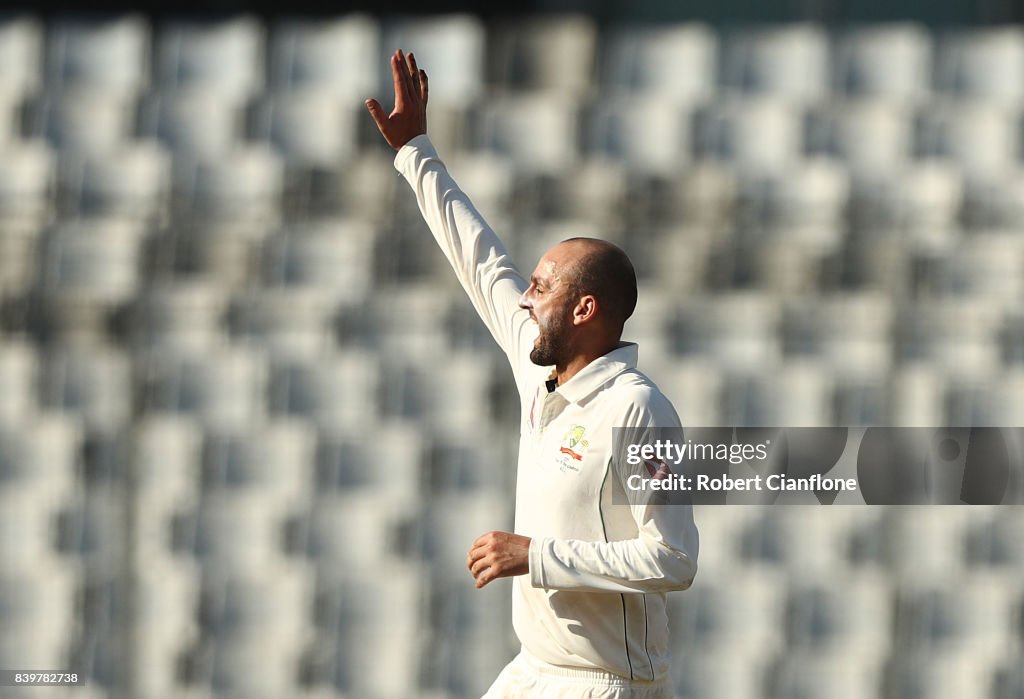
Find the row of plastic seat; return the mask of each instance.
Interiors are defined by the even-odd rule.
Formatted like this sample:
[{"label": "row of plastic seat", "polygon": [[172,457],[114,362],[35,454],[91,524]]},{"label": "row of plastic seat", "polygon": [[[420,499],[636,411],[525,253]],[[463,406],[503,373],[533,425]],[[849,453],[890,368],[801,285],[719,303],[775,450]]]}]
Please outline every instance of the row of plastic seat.
[{"label": "row of plastic seat", "polygon": [[832,34],[821,26],[803,23],[715,32],[701,24],[613,28],[600,34],[594,21],[582,15],[526,18],[488,26],[473,17],[391,18],[379,23],[368,16],[353,15],[334,19],[280,21],[266,28],[250,16],[203,22],[168,21],[153,31],[141,17],[126,16],[93,21],[59,17],[43,32],[39,23],[29,18],[10,21],[0,28],[0,45],[6,57],[4,87],[15,94],[44,84],[59,89],[95,89],[121,95],[139,92],[151,83],[169,89],[210,89],[237,97],[260,91],[265,83],[276,89],[316,88],[347,97],[360,97],[391,84],[383,55],[400,46],[418,53],[421,64],[438,77],[435,99],[456,101],[476,96],[488,85],[514,89],[548,89],[567,94],[583,94],[592,89],[659,92],[681,100],[702,96],[718,86],[797,99],[817,99],[831,90],[912,100],[935,90],[1006,102],[1019,102],[1024,95],[1024,37],[1015,26],[932,34],[911,23],[852,28]]}]

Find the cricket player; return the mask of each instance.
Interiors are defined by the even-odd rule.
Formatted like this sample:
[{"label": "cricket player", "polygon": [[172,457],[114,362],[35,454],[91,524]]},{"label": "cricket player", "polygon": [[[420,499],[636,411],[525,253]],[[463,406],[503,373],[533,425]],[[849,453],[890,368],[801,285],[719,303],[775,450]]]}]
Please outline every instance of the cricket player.
[{"label": "cricket player", "polygon": [[511,363],[522,405],[514,532],[492,531],[474,540],[466,561],[478,589],[501,577],[512,577],[514,626],[522,651],[499,675],[484,698],[587,699],[671,699],[666,592],[689,588],[697,571],[698,537],[690,507],[627,497],[626,484],[630,475],[653,476],[650,463],[631,464],[613,438],[613,427],[642,433],[654,428],[681,426],[672,404],[637,367],[638,346],[620,340],[624,324],[638,301],[635,272],[625,253],[611,243],[583,238],[567,240],[546,251],[528,281],[522,277],[502,244],[446,170],[426,134],[427,74],[417,67],[414,55],[396,51],[391,58],[395,108],[389,113],[373,98],[365,102],[383,137],[397,152],[395,166],[413,189],[424,218],[479,315]]}]

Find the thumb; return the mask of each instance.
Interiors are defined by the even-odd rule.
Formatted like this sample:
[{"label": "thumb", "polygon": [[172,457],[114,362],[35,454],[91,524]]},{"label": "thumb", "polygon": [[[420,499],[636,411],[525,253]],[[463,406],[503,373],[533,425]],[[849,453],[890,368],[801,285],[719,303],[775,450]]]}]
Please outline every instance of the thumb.
[{"label": "thumb", "polygon": [[383,131],[383,127],[387,120],[386,114],[379,102],[374,99],[367,99],[365,102],[366,107],[380,129]]}]

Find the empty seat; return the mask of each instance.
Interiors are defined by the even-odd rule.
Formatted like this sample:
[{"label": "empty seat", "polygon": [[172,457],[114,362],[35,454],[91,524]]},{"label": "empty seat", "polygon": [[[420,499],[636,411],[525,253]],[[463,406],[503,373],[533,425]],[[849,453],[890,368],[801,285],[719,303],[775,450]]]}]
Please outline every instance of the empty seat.
[{"label": "empty seat", "polygon": [[270,149],[257,146],[250,146],[225,153],[215,160],[204,160],[183,171],[177,185],[182,196],[180,204],[190,215],[220,221],[250,222],[269,226],[279,219],[282,202],[283,182],[283,163]]},{"label": "empty seat", "polygon": [[545,16],[502,23],[494,27],[489,40],[489,82],[500,89],[516,91],[549,91],[555,94],[583,97],[592,89],[597,31],[594,21],[585,15],[565,15],[561,16]]},{"label": "empty seat", "polygon": [[366,297],[372,285],[373,253],[376,231],[373,226],[363,221],[352,219],[334,219],[288,225],[267,242],[266,259],[266,281],[273,285],[279,285],[316,288],[331,292],[336,298],[357,301]]},{"label": "empty seat", "polygon": [[[955,233],[964,191],[963,175],[955,165],[933,161],[922,161],[902,170],[890,170],[854,179],[850,216],[855,229],[869,233],[890,230],[898,231],[901,236],[925,244],[947,242]],[[892,236],[891,232],[880,237]]]},{"label": "empty seat", "polygon": [[272,28],[269,45],[271,86],[278,90],[311,90],[338,98],[345,103],[354,103],[373,93],[377,86],[379,27],[373,17],[354,14],[330,20],[288,20],[279,22]]},{"label": "empty seat", "polygon": [[322,290],[313,288],[282,287],[251,291],[236,300],[232,314],[233,335],[259,344],[275,357],[302,356],[315,356],[327,350],[331,344],[331,325],[337,307],[330,294]]},{"label": "empty seat", "polygon": [[306,551],[318,568],[335,574],[342,572],[369,574],[387,564],[406,560],[416,550],[410,548],[417,532],[414,526],[416,509],[411,502],[400,499],[390,491],[379,490],[371,493],[363,491],[325,495],[317,499],[309,513]]},{"label": "empty seat", "polygon": [[806,652],[815,651],[828,655],[842,655],[880,662],[891,650],[891,623],[890,612],[893,601],[889,583],[884,576],[875,571],[868,571],[844,577],[842,588],[833,587],[827,578],[819,582],[800,582],[790,591],[786,615],[786,629],[790,646]]},{"label": "empty seat", "polygon": [[49,211],[55,178],[55,155],[43,141],[24,141],[19,144],[5,147],[0,156],[0,221],[12,227],[22,224],[29,226],[38,225]]},{"label": "empty seat", "polygon": [[946,105],[940,105],[922,112],[918,126],[919,146],[924,155],[951,159],[969,175],[1000,174],[1014,166],[1020,141],[1020,112],[994,104],[984,103],[958,103]]},{"label": "empty seat", "polygon": [[73,155],[80,156],[102,154],[112,151],[125,140],[131,137],[134,127],[134,105],[126,99],[100,92],[79,89],[58,94],[52,93],[41,97],[33,106],[29,131],[32,135],[46,138],[52,145],[66,156]]},{"label": "empty seat", "polygon": [[431,76],[430,101],[439,105],[464,105],[479,96],[483,89],[483,66],[486,34],[483,26],[477,18],[467,15],[450,15],[435,17],[391,19],[384,24],[380,45],[383,56],[377,61],[379,95],[392,95],[393,81],[388,57],[397,49],[413,53],[419,66]]},{"label": "empty seat", "polygon": [[0,92],[4,97],[0,102],[6,104],[16,102],[36,88],[40,84],[42,58],[41,53],[41,28],[37,19],[26,16],[12,16],[4,19],[0,27]]},{"label": "empty seat", "polygon": [[787,169],[764,175],[740,178],[739,205],[741,210],[736,213],[749,221],[751,228],[762,228],[779,237],[800,243],[802,247],[820,252],[832,249],[839,243],[850,185],[846,171],[835,161],[822,158],[804,160]]},{"label": "empty seat", "polygon": [[992,689],[992,676],[996,663],[990,659],[977,657],[967,654],[919,652],[903,651],[891,657],[885,667],[883,690],[893,696],[918,696],[933,699],[954,699],[961,696],[984,695]]},{"label": "empty seat", "polygon": [[331,353],[305,358],[298,357],[280,363],[274,367],[270,388],[270,407],[273,412],[290,415],[298,415],[314,420],[321,425],[354,427],[374,425],[379,412],[378,399],[380,372],[379,359],[373,354],[354,351]]},{"label": "empty seat", "polygon": [[999,312],[984,300],[964,299],[951,299],[942,302],[909,306],[900,309],[895,326],[894,347],[898,358],[905,360],[932,360],[954,373],[984,375],[1000,362],[996,340],[1000,321]]},{"label": "empty seat", "polygon": [[[354,422],[340,422],[321,428],[316,459],[316,488],[319,493],[389,492],[399,501],[413,502],[423,493],[424,475],[423,465],[429,440],[415,424],[406,422],[386,422],[367,430],[360,429]],[[381,452],[382,444],[387,446],[387,456],[382,459]]]},{"label": "empty seat", "polygon": [[157,221],[165,214],[170,186],[170,163],[166,153],[154,144],[140,143],[116,149],[109,153],[66,166],[61,174],[62,204],[72,213],[96,216],[118,216],[145,221]]},{"label": "empty seat", "polygon": [[1017,231],[991,231],[962,237],[956,246],[943,259],[941,276],[937,291],[941,293],[987,298],[997,303],[1011,304],[1024,293],[1024,241]]},{"label": "empty seat", "polygon": [[175,21],[161,28],[156,43],[154,72],[159,88],[179,90],[205,90],[230,99],[244,99],[262,89],[264,57],[262,28],[254,18],[241,16],[218,21],[194,22]]},{"label": "empty seat", "polygon": [[[19,663],[28,663],[25,668],[34,667],[36,662],[60,662],[74,624],[75,581],[72,576],[48,571],[44,574],[25,574],[5,571],[5,575],[0,579],[0,625],[5,630],[1,638],[6,641],[25,641],[25,647],[21,653],[14,644],[4,647],[0,662],[19,668]],[[38,649],[41,641],[54,655],[48,658],[33,657],[33,650]]]},{"label": "empty seat", "polygon": [[927,96],[931,82],[931,39],[924,27],[911,23],[891,23],[850,29],[841,34],[836,46],[834,59],[835,85],[841,90],[850,94],[883,97],[907,101],[919,100]]},{"label": "empty seat", "polygon": [[216,351],[188,350],[178,354],[168,352],[154,355],[146,365],[148,387],[147,408],[194,414],[211,427],[221,429],[245,429],[265,415],[265,393],[266,369],[263,355],[258,350],[242,347],[225,347]]},{"label": "empty seat", "polygon": [[182,93],[158,93],[146,99],[140,107],[139,132],[144,137],[158,140],[177,156],[215,158],[230,150],[241,140],[243,117],[240,101],[218,92],[189,91]]},{"label": "empty seat", "polygon": [[366,116],[331,93],[310,91],[300,92],[294,91],[275,95],[263,104],[259,114],[259,138],[265,139],[281,153],[289,164],[302,167],[337,168],[356,152],[358,120]]},{"label": "empty seat", "polygon": [[691,157],[690,131],[690,112],[666,100],[650,99],[642,110],[637,108],[634,97],[615,100],[602,99],[595,104],[593,110],[586,110],[586,149],[591,156],[621,162],[634,171],[653,173],[678,173]]},{"label": "empty seat", "polygon": [[938,44],[936,67],[936,83],[938,89],[957,97],[1020,106],[1024,96],[1024,35],[1018,27],[1004,27],[953,32],[941,38]]},{"label": "empty seat", "polygon": [[[82,436],[81,427],[72,420],[55,414],[34,417],[30,423],[12,424],[3,427],[0,442],[0,490],[17,497],[25,497],[26,504],[38,506],[46,514],[45,504],[58,504],[75,490]],[[30,530],[32,522],[26,522]]]},{"label": "empty seat", "polygon": [[762,374],[750,371],[750,367],[740,364],[737,371],[724,377],[721,397],[721,417],[727,424],[741,426],[776,425],[787,426],[826,426],[832,424],[831,411],[831,383],[828,375],[817,362],[796,361],[784,364]]},{"label": "empty seat", "polygon": [[[63,498],[54,496],[54,492],[31,493],[24,482],[13,489],[0,488],[0,552],[3,556],[5,571],[14,571],[44,573],[60,569],[63,565],[57,546],[58,541],[60,504]],[[53,486],[57,485],[58,475],[71,487],[67,475],[55,474]]]},{"label": "empty seat", "polygon": [[137,297],[132,316],[132,330],[136,341],[144,347],[173,350],[205,350],[227,341],[222,324],[228,303],[227,294],[219,285],[207,280],[197,279],[165,282],[155,282],[148,285],[145,292]]},{"label": "empty seat", "polygon": [[883,173],[906,166],[913,153],[913,126],[912,115],[905,105],[887,99],[867,98],[847,100],[829,105],[812,113],[810,129],[810,146],[813,151],[841,158],[854,173],[861,174]]},{"label": "empty seat", "polygon": [[778,310],[771,299],[748,293],[736,293],[728,295],[689,300],[682,306],[669,328],[673,335],[675,352],[682,354],[700,355],[719,362],[724,366],[738,369],[745,366],[766,366],[779,355],[775,329],[778,319]]},{"label": "empty seat", "polygon": [[761,696],[765,661],[763,657],[731,651],[724,658],[722,653],[698,648],[682,654],[673,664],[670,671],[674,679],[675,695],[678,699],[706,699],[749,698]]},{"label": "empty seat", "polygon": [[704,156],[728,162],[737,167],[756,172],[781,168],[793,162],[800,154],[803,146],[800,120],[793,107],[780,99],[769,97],[750,97],[742,99],[724,99],[697,113],[695,137],[697,152]]},{"label": "empty seat", "polygon": [[135,605],[134,629],[138,630],[133,652],[140,671],[135,679],[135,691],[147,694],[173,693],[177,688],[179,659],[187,644],[197,633],[197,615],[199,591],[190,571],[179,566],[159,564],[148,558],[145,568],[137,578],[133,589]]},{"label": "empty seat", "polygon": [[1024,171],[1015,165],[1010,170],[972,177],[966,181],[964,190],[962,216],[965,227],[979,231],[1004,228],[1012,229],[1024,214]]},{"label": "empty seat", "polygon": [[799,699],[824,693],[837,699],[854,699],[858,697],[875,696],[882,686],[882,662],[872,658],[846,654],[829,654],[814,650],[786,654],[767,671],[770,696],[776,699]]},{"label": "empty seat", "polygon": [[531,171],[556,172],[569,166],[576,159],[577,119],[575,106],[564,98],[530,95],[495,99],[481,106],[476,118],[474,146],[478,149],[510,159],[519,168]]},{"label": "empty seat", "polygon": [[135,294],[140,280],[140,257],[143,235],[138,225],[130,221],[119,219],[94,219],[60,224],[48,234],[45,243],[44,264],[39,281],[43,292],[65,296],[75,302],[115,304],[127,301]]},{"label": "empty seat", "polygon": [[276,502],[267,499],[263,493],[228,491],[204,496],[195,510],[183,512],[176,520],[174,530],[175,550],[180,553],[194,555],[208,571],[215,573],[257,576],[280,573],[284,564],[285,519]]},{"label": "empty seat", "polygon": [[[601,83],[603,92],[609,92],[617,96],[647,96],[685,104],[700,101],[710,96],[715,89],[717,70],[716,37],[709,27],[699,24],[685,24],[667,25],[650,25],[618,26],[610,29],[602,44],[601,55]],[[687,66],[686,70],[679,70],[679,66]]]},{"label": "empty seat", "polygon": [[827,36],[821,27],[809,24],[790,24],[775,27],[738,31],[726,40],[721,81],[725,87],[752,93],[762,93],[799,101],[814,100],[826,95],[829,76],[829,57]]},{"label": "empty seat", "polygon": [[149,67],[149,29],[142,17],[126,15],[108,19],[92,20],[60,19],[51,26],[47,35],[46,58],[46,81],[49,89],[85,89],[121,97],[132,97],[147,86]]},{"label": "empty seat", "polygon": [[791,301],[784,307],[781,331],[785,354],[793,356],[814,357],[825,361],[831,370],[841,375],[863,375],[884,371],[889,365],[890,343],[890,329],[893,312],[890,299],[880,293],[865,293],[817,297]]},{"label": "empty seat", "polygon": [[[170,415],[150,415],[139,420],[131,438],[131,457],[135,482],[140,502],[151,506],[159,502],[173,504],[185,501],[200,491],[202,432],[193,421],[185,417]],[[150,511],[144,508],[139,511],[143,520]],[[161,543],[168,544],[169,540]]]},{"label": "empty seat", "polygon": [[40,391],[42,406],[79,415],[90,429],[111,433],[122,428],[131,420],[133,404],[131,363],[128,356],[116,349],[97,348],[60,350],[50,353],[45,362]]},{"label": "empty seat", "polygon": [[[494,368],[491,355],[473,351],[456,353],[449,351],[441,362],[422,356],[415,359],[393,356],[386,358],[383,364],[382,409],[385,415],[425,420],[435,427],[446,427],[456,430],[474,430],[490,416],[490,390]],[[457,401],[443,398],[454,385],[460,386]]]},{"label": "empty seat", "polygon": [[499,530],[510,531],[512,496],[499,493],[481,491],[471,494],[448,495],[431,499],[422,530],[424,556],[438,575],[448,580],[463,580],[466,573],[466,553],[476,538],[490,531]]},{"label": "empty seat", "polygon": [[214,431],[207,434],[204,447],[202,489],[206,492],[222,490],[263,493],[268,499],[279,500],[285,507],[304,508],[313,491],[313,469],[315,436],[309,423],[293,420],[277,420],[262,426],[256,435],[245,431]]},{"label": "empty seat", "polygon": [[0,424],[6,425],[19,423],[24,420],[31,419],[37,410],[37,400],[36,396],[39,359],[33,347],[23,342],[7,341],[0,345]]}]

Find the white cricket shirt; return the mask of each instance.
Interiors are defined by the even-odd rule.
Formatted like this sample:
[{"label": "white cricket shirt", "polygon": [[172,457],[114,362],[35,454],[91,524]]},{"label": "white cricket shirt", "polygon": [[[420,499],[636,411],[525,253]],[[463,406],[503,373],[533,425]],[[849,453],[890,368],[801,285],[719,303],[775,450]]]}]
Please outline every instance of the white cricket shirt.
[{"label": "white cricket shirt", "polygon": [[689,505],[625,504],[625,485],[630,474],[649,475],[644,465],[631,466],[612,444],[612,428],[633,428],[639,436],[652,427],[680,427],[679,419],[669,400],[637,368],[637,346],[628,342],[590,364],[561,386],[548,381],[552,369],[533,365],[528,358],[539,328],[518,304],[528,285],[499,240],[449,174],[425,134],[412,140],[398,151],[394,165],[414,189],[423,216],[481,318],[511,362],[522,403],[521,432],[516,494],[515,533],[530,537],[529,574],[513,578],[513,616],[515,632],[526,650],[538,659],[554,665],[602,670],[635,680],[660,680],[668,673],[669,653],[665,592],[689,588],[696,572],[698,536]]}]

